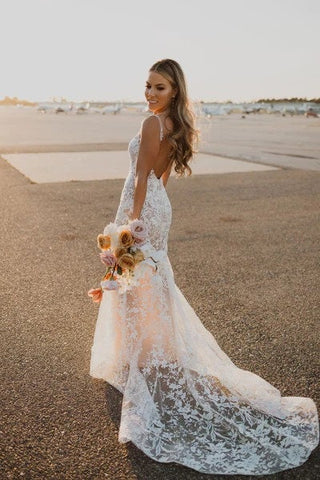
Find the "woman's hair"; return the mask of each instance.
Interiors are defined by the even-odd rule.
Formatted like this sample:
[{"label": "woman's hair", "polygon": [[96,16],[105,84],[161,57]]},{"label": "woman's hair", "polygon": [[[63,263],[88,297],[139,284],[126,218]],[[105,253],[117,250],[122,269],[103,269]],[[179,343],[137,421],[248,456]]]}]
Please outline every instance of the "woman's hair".
[{"label": "woman's hair", "polygon": [[169,156],[170,161],[174,164],[174,170],[179,176],[183,176],[187,172],[189,176],[193,172],[188,164],[196,151],[194,147],[198,140],[198,131],[195,127],[195,116],[191,106],[187,91],[187,87],[183,71],[178,63],[171,59],[162,59],[153,64],[149,71],[155,72],[160,74],[168,80],[173,88],[176,89],[175,97],[171,100],[169,116],[173,123],[173,128],[168,138],[172,147]]}]

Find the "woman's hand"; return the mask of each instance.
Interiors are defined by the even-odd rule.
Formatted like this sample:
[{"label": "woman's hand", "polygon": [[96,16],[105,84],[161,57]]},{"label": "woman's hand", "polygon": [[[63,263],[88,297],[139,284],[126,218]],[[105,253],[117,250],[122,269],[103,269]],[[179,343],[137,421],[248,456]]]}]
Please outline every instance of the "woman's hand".
[{"label": "woman's hand", "polygon": [[150,116],[144,120],[142,128],[139,153],[136,166],[134,202],[132,214],[130,219],[139,218],[142,210],[146,195],[147,189],[147,183],[149,174],[156,164],[160,149],[160,127],[158,119],[154,116]]}]

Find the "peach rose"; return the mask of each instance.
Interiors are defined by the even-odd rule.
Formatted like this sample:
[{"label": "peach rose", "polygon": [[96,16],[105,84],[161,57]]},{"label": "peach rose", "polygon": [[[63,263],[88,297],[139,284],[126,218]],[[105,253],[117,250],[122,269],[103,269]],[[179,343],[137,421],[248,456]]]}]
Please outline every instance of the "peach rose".
[{"label": "peach rose", "polygon": [[95,289],[90,289],[88,292],[88,296],[92,298],[93,302],[100,303],[102,299],[103,291],[102,293],[102,288],[97,288]]},{"label": "peach rose", "polygon": [[111,237],[108,235],[99,234],[97,238],[98,246],[101,250],[107,250],[110,248],[111,244]]},{"label": "peach rose", "polygon": [[119,249],[118,247],[115,251],[115,257],[118,258],[127,253],[127,250],[125,248],[121,247]]},{"label": "peach rose", "polygon": [[134,256],[134,258],[135,264],[136,264],[144,260],[145,258],[143,254],[139,249]]},{"label": "peach rose", "polygon": [[118,259],[118,265],[123,269],[133,269],[135,262],[134,258],[131,254],[125,253]]},{"label": "peach rose", "polygon": [[119,241],[120,239],[120,244],[121,246],[126,248],[132,245],[134,242],[131,231],[129,230],[123,230],[120,234]]}]

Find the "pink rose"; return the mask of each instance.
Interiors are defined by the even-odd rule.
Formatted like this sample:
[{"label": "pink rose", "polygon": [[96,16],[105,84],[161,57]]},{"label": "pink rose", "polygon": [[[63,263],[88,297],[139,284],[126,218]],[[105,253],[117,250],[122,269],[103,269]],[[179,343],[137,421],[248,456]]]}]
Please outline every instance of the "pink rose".
[{"label": "pink rose", "polygon": [[116,257],[109,251],[105,251],[99,254],[102,263],[109,267],[113,267],[115,265],[116,261]]},{"label": "pink rose", "polygon": [[92,298],[93,302],[100,303],[102,299],[103,291],[102,293],[102,288],[97,288],[95,289],[90,289],[88,292],[88,296]]},{"label": "pink rose", "polygon": [[119,285],[117,281],[113,280],[106,280],[101,282],[101,286],[103,290],[115,290],[119,288]]},{"label": "pink rose", "polygon": [[146,239],[142,239],[134,238],[134,241],[135,245],[140,246],[144,245],[146,243]]},{"label": "pink rose", "polygon": [[144,223],[143,221],[136,219],[130,223],[130,229],[136,245],[142,245],[146,241],[148,233],[147,228]]}]

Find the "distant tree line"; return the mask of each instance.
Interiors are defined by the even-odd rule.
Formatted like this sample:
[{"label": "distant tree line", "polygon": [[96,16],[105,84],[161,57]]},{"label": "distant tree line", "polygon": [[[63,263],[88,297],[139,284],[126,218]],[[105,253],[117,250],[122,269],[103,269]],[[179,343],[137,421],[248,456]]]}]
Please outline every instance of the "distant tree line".
[{"label": "distant tree line", "polygon": [[320,103],[320,98],[306,99],[308,98],[291,97],[293,98],[286,98],[274,99],[276,98],[268,99],[261,99],[257,100],[257,103],[263,103],[261,102],[267,103],[294,102],[303,102],[303,103],[307,102]]},{"label": "distant tree line", "polygon": [[5,96],[5,98],[1,100],[0,101],[0,105],[17,105],[34,106],[37,104],[35,103],[27,100],[23,100],[16,98],[18,97],[11,97]]}]

